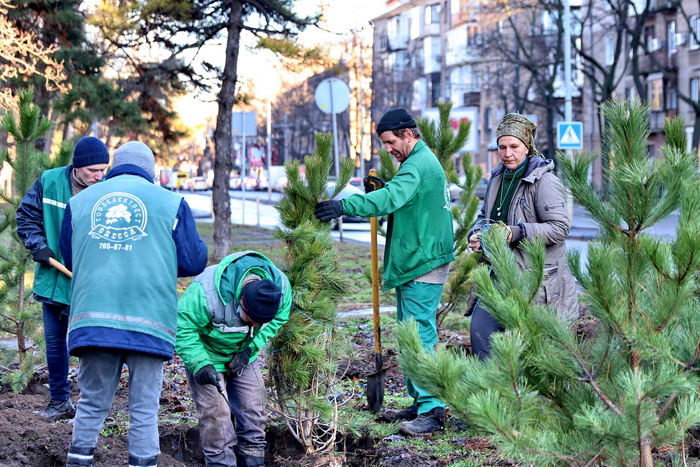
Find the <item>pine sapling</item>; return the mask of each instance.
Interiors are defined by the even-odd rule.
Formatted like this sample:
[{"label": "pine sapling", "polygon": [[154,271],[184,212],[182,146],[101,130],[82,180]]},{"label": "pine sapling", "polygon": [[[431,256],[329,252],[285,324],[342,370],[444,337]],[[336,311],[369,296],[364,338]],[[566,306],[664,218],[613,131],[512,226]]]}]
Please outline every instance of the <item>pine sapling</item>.
[{"label": "pine sapling", "polygon": [[[348,289],[347,279],[340,272],[336,252],[330,234],[330,225],[317,220],[314,214],[315,203],[327,198],[326,186],[329,173],[333,164],[331,137],[326,134],[319,134],[316,139],[317,149],[315,155],[306,158],[306,181],[302,180],[297,160],[286,165],[289,184],[277,206],[283,227],[277,228],[276,235],[286,246],[285,268],[293,290],[293,305],[289,321],[271,343],[270,371],[274,381],[274,397],[291,433],[307,453],[328,451],[334,449],[337,424],[337,402],[330,397],[335,391],[337,364],[344,347],[336,326],[336,304]],[[346,186],[354,169],[353,161],[345,159],[341,161],[341,173],[332,197]]]},{"label": "pine sapling", "polygon": [[[522,245],[528,259],[528,270],[520,269],[502,234],[491,229],[482,236],[490,268],[478,266],[472,274],[481,304],[507,331],[492,336],[492,356],[484,362],[439,347],[432,355],[421,348],[414,325],[401,326],[398,333],[403,372],[421,386],[442,399],[469,424],[485,431],[506,454],[535,465],[634,465],[652,467],[655,450],[673,448],[684,459],[684,436],[690,428],[700,424],[700,327],[697,291],[700,260],[700,184],[693,155],[685,150],[682,122],[677,118],[666,122],[667,143],[659,160],[652,160],[647,153],[648,107],[636,102],[608,102],[602,108],[610,131],[605,135],[611,160],[605,199],[587,182],[588,169],[596,157],[587,153],[574,158],[560,157],[562,174],[576,201],[585,207],[600,226],[601,236],[589,244],[587,265],[578,254],[570,254],[569,265],[585,291],[582,298],[598,324],[594,332],[585,337],[578,336],[572,322],[559,318],[553,309],[533,303],[543,280],[544,245],[527,239]],[[647,230],[676,209],[681,209],[674,241],[653,238]]]}]

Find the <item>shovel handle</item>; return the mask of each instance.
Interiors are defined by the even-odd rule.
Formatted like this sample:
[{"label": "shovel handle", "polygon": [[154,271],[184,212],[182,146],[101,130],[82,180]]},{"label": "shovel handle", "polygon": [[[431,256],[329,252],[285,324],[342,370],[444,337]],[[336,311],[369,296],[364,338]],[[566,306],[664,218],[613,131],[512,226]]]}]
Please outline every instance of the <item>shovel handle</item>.
[{"label": "shovel handle", "polygon": [[64,265],[54,258],[50,256],[49,260],[50,264],[65,275],[70,278],[74,277],[73,276],[72,272],[65,267]]},{"label": "shovel handle", "polygon": [[[372,287],[373,309],[374,339],[374,348],[375,354],[381,354],[381,333],[379,309],[378,258],[377,229],[377,217],[370,217],[371,237],[371,273]],[[376,171],[372,168],[368,175],[376,175]]]}]

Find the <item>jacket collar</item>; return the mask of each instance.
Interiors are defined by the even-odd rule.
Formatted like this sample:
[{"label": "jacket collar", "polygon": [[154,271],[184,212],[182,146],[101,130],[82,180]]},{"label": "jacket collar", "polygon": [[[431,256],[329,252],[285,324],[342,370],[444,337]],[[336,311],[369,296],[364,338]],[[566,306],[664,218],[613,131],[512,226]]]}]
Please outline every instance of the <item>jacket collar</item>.
[{"label": "jacket collar", "polygon": [[[554,161],[536,156],[530,156],[530,161],[525,173],[522,178],[523,181],[526,181],[531,183],[540,178],[545,173],[554,169]],[[492,171],[491,178],[501,175],[505,169],[504,165],[501,163],[497,168]]]},{"label": "jacket collar", "polygon": [[110,179],[117,176],[127,174],[139,176],[146,179],[151,183],[153,183],[153,179],[140,167],[136,165],[130,164],[123,164],[111,169],[107,175],[105,179]]}]

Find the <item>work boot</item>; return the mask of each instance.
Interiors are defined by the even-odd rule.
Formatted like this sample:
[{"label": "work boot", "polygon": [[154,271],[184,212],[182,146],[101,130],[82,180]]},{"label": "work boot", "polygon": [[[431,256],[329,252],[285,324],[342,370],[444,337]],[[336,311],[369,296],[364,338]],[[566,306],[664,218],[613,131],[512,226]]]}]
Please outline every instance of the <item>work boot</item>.
[{"label": "work boot", "polygon": [[400,410],[386,409],[382,415],[382,418],[390,422],[403,421],[407,421],[414,420],[418,415],[418,407],[415,403],[411,405]]},{"label": "work boot", "polygon": [[52,399],[45,410],[39,412],[39,415],[51,421],[54,421],[62,419],[71,418],[75,415],[75,408],[70,399],[64,400],[58,400]]},{"label": "work boot", "polygon": [[78,448],[71,446],[68,451],[66,467],[93,467],[94,448]]},{"label": "work boot", "polygon": [[236,463],[237,467],[265,467],[265,452],[264,448],[255,447],[247,445],[243,445],[239,444],[234,447],[234,451],[236,458]]},{"label": "work boot", "polygon": [[400,425],[400,433],[409,436],[425,436],[444,429],[445,409],[440,407],[436,407],[429,412],[425,414],[418,415],[414,420],[405,422]]}]

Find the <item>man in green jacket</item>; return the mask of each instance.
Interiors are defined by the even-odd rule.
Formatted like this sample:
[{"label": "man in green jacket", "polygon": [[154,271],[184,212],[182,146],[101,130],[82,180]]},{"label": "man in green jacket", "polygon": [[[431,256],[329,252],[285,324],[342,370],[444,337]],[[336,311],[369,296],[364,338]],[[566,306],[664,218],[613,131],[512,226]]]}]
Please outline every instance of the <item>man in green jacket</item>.
[{"label": "man in green jacket", "polygon": [[[452,215],[444,170],[437,158],[422,140],[415,121],[405,109],[391,109],[384,115],[377,126],[377,132],[387,151],[393,155],[400,164],[399,172],[382,188],[372,192],[367,182],[365,195],[356,194],[340,201],[330,200],[317,203],[315,214],[322,221],[329,221],[344,214],[368,217],[388,215],[387,241],[384,253],[384,290],[396,288],[398,321],[414,319],[417,323],[423,347],[433,349],[438,340],[436,312],[449,271],[449,263],[455,259]],[[425,435],[442,429],[444,422],[444,404],[406,378],[407,390],[414,400],[412,405],[394,414],[397,419],[406,420],[401,426],[401,432],[408,435]]]},{"label": "man in green jacket", "polygon": [[218,265],[210,266],[194,279],[179,301],[176,350],[183,359],[199,417],[200,442],[205,456],[206,465],[237,466],[264,466],[265,446],[265,386],[260,370],[262,359],[257,357],[262,348],[288,320],[292,301],[291,287],[286,276],[263,254],[253,251],[243,251],[226,256]]},{"label": "man in green jacket", "polygon": [[25,247],[30,250],[36,265],[33,289],[35,301],[41,302],[50,397],[49,406],[39,414],[50,421],[74,417],[75,408],[70,398],[69,359],[67,344],[68,319],[70,308],[71,280],[51,266],[49,259],[53,258],[60,262],[64,261],[58,246],[61,226],[67,204],[71,198],[90,186],[102,180],[110,158],[108,150],[103,141],[91,136],[87,136],[80,139],[75,146],[71,165],[56,168],[45,171],[24,196],[16,212],[17,232]]}]

